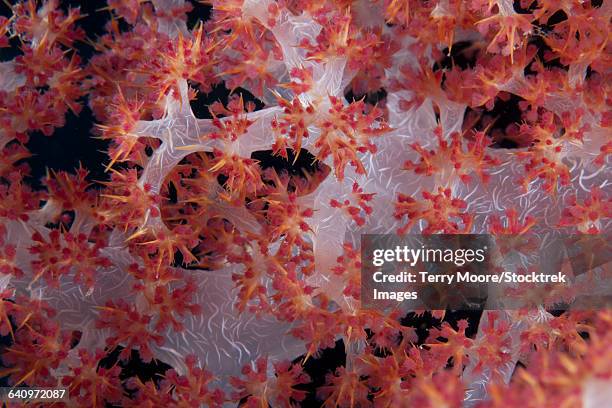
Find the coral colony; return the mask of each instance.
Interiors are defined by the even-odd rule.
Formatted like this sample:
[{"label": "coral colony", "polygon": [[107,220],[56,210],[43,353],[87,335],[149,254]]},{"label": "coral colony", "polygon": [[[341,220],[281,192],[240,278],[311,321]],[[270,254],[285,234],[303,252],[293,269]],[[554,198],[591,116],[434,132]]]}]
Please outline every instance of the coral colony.
[{"label": "coral colony", "polygon": [[[608,179],[612,146],[610,1],[550,0],[211,0],[200,3],[178,0],[110,0],[94,12],[107,17],[100,35],[91,35],[80,25],[86,13],[59,0],[7,2],[5,17],[0,17],[0,47],[17,50],[0,63],[0,334],[4,337],[0,373],[6,386],[65,388],[68,396],[54,406],[87,407],[511,407],[605,407],[612,403],[612,312],[607,308],[553,310],[545,304],[514,310],[488,310],[459,319],[453,310],[395,310],[389,313],[361,306],[361,234],[536,234],[551,230],[574,234],[608,233],[612,208]],[[92,177],[85,165],[69,171],[49,169],[42,179],[32,180],[29,146],[33,139],[50,137],[84,109],[93,111],[96,127],[73,137],[106,144],[103,177]],[[221,85],[233,92],[228,99],[205,102],[206,108],[195,114],[192,105]],[[125,367],[134,359],[167,367],[148,377]],[[327,372],[315,375],[306,368],[323,364],[326,351],[341,348]],[[93,49],[92,56],[79,55],[82,43]]]}]

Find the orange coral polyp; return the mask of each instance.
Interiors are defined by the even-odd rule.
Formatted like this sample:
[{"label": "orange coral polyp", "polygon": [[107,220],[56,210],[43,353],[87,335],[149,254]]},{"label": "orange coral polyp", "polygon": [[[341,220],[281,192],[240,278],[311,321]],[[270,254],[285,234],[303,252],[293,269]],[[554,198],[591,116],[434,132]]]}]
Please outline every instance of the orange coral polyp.
[{"label": "orange coral polyp", "polygon": [[550,136],[545,139],[537,140],[535,144],[528,151],[516,153],[516,155],[527,162],[524,166],[526,173],[521,182],[526,191],[530,183],[539,179],[543,180],[543,189],[551,194],[555,194],[559,186],[567,186],[570,182],[570,174],[569,167],[564,163],[566,144],[566,140],[559,138],[555,139]]},{"label": "orange coral polyp", "polygon": [[590,195],[581,203],[578,202],[575,196],[569,196],[567,204],[569,205],[563,210],[562,217],[559,225],[565,227],[570,226],[576,226],[581,233],[595,234],[601,232],[601,222],[608,218],[612,217],[612,200],[603,196],[603,191],[599,188],[593,188]]},{"label": "orange coral polyp", "polygon": [[438,149],[428,151],[422,148],[420,144],[416,143],[411,144],[411,148],[421,156],[419,163],[408,161],[404,164],[404,169],[412,170],[416,173],[428,176],[437,175],[441,185],[456,176],[467,185],[472,179],[470,174],[475,173],[480,177],[481,182],[486,183],[489,177],[488,171],[500,164],[500,160],[492,157],[485,151],[491,142],[484,132],[477,132],[470,141],[455,133],[450,136],[450,142],[443,139],[441,127],[437,127],[435,133],[438,140]]},{"label": "orange coral polyp", "polygon": [[422,200],[417,200],[409,196],[400,193],[395,204],[395,209],[394,216],[398,219],[408,218],[408,222],[397,230],[398,234],[404,234],[410,231],[419,220],[425,221],[427,225],[423,230],[423,234],[440,233],[451,234],[464,233],[470,230],[472,225],[473,216],[465,212],[467,205],[465,201],[451,197],[451,190],[439,187],[436,195],[425,190],[422,194]]}]

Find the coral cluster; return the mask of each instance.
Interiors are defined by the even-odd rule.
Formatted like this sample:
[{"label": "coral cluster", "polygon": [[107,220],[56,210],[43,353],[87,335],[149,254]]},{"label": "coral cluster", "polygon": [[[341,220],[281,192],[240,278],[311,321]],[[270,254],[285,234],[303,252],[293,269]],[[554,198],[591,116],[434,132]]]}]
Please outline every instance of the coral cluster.
[{"label": "coral cluster", "polygon": [[[111,16],[97,39],[80,28],[81,12],[54,0],[16,2],[0,21],[0,47],[17,47],[16,57],[0,62],[0,334],[7,336],[0,373],[12,385],[68,387],[70,406],[178,407],[219,406],[428,407],[601,406],[596,397],[612,386],[612,314],[609,309],[551,311],[544,305],[527,310],[485,311],[479,319],[448,321],[446,311],[431,311],[433,325],[425,332],[402,319],[407,310],[389,314],[360,307],[360,235],[365,233],[536,234],[554,230],[591,235],[609,231],[612,204],[608,179],[611,152],[610,3],[592,1],[510,0],[213,0],[205,2],[211,16],[199,17],[188,0],[110,0],[99,13]],[[96,137],[107,142],[106,180],[94,180],[83,166],[71,172],[50,170],[39,189],[29,179],[29,139],[49,137],[84,106],[93,111],[97,124],[93,135],[77,134],[78,138]],[[302,367],[340,341],[347,360],[322,379],[312,379]],[[120,370],[136,351],[143,361],[162,361],[171,366],[162,377],[146,378]],[[235,93],[226,101],[210,103],[204,116],[193,114],[192,105],[222,83]],[[94,55],[81,59],[78,44],[89,44]],[[510,121],[499,107],[513,105],[516,116]]]}]

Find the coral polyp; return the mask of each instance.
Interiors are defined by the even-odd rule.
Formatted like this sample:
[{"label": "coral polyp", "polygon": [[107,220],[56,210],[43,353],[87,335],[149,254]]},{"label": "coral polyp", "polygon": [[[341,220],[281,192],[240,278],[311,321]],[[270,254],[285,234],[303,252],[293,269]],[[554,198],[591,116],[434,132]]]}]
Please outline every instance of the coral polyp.
[{"label": "coral polyp", "polygon": [[[144,0],[92,2],[25,0],[4,4],[0,24],[0,331],[3,338],[0,375],[9,386],[67,388],[61,406],[182,407],[407,407],[606,406],[612,384],[612,313],[609,307],[572,307],[575,292],[566,291],[562,310],[544,301],[515,309],[456,310],[364,307],[363,234],[393,234],[401,237],[478,234],[509,238],[501,252],[531,247],[526,233],[541,238],[561,233],[582,239],[610,232],[611,46],[609,42],[610,3],[593,1],[325,0]],[[609,254],[593,251],[590,267],[604,269],[596,281],[582,280],[597,296],[610,297]],[[59,143],[60,165],[39,159],[50,144]],[[530,274],[518,256],[505,270],[521,276]],[[54,142],[61,131],[70,133],[69,141]],[[75,157],[69,157],[71,144],[82,146]]]}]

